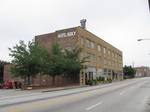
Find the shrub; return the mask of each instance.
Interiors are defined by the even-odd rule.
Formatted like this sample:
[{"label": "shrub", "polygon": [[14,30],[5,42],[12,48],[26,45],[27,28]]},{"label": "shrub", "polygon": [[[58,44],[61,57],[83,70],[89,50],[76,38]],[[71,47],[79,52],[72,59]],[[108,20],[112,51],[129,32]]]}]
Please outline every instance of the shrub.
[{"label": "shrub", "polygon": [[102,82],[105,80],[103,76],[102,78],[101,76],[97,78],[97,81]]},{"label": "shrub", "polygon": [[111,78],[107,78],[107,82],[111,83],[112,81],[112,79]]},{"label": "shrub", "polygon": [[99,84],[98,83],[97,79],[93,80],[89,80],[87,83],[87,85],[91,85],[91,86],[95,85]]}]

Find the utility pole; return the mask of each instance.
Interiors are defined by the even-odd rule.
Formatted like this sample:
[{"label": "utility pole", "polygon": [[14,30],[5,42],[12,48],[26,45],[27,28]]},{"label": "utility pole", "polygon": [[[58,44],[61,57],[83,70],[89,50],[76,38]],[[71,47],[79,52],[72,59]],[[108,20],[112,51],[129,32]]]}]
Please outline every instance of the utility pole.
[{"label": "utility pole", "polygon": [[150,0],[148,0],[149,10],[150,12]]}]

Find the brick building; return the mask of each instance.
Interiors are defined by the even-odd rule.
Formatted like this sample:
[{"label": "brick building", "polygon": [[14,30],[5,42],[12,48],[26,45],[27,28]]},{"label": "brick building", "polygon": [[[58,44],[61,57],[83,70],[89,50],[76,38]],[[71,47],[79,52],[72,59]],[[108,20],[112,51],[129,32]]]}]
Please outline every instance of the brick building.
[{"label": "brick building", "polygon": [[4,67],[3,80],[4,82],[8,81],[8,80],[13,82],[14,81],[19,81],[24,82],[22,81],[24,80],[19,77],[12,77],[14,76],[10,73],[10,69],[12,65],[10,64],[5,64]]},{"label": "brick building", "polygon": [[[55,82],[55,86],[79,85],[85,85],[86,81],[93,79],[95,79],[100,76],[106,78],[104,79],[110,78],[113,80],[119,80],[123,79],[123,65],[122,52],[118,49],[113,46],[100,38],[87,30],[86,29],[84,25],[86,24],[82,23],[81,24],[82,26],[75,27],[56,31],[51,33],[39,35],[35,36],[35,42],[36,42],[47,49],[50,53],[52,44],[55,42],[59,43],[62,49],[71,49],[75,47],[77,47],[82,48],[82,52],[81,52],[79,57],[82,58],[88,56],[88,62],[84,63],[84,69],[80,73],[77,78],[73,79],[69,79],[65,77],[61,76],[56,77]],[[51,77],[47,75],[39,75],[36,77],[32,78],[32,84],[37,86],[41,85],[46,86],[53,86],[52,83],[52,77]],[[4,69],[4,76],[5,80],[9,79],[9,73],[8,73],[10,66],[8,68],[7,64]],[[22,83],[26,83],[26,79],[25,81]]]},{"label": "brick building", "polygon": [[4,73],[3,78],[3,80],[4,82],[8,80],[12,80],[12,78],[9,71],[10,71],[10,64],[5,64],[4,66],[4,70],[3,75]]},{"label": "brick building", "polygon": [[[34,88],[38,87],[36,88],[43,87],[54,87],[67,86],[74,85],[72,86],[76,85],[79,85],[79,80],[75,79],[72,80],[72,79],[65,77],[56,76],[55,81],[55,86],[52,81],[53,80],[51,76],[47,75],[38,75],[35,77],[30,77],[31,82],[31,86],[36,87]],[[23,85],[26,85],[28,81],[27,80],[29,79],[25,78],[17,77],[12,77],[14,76],[10,73],[10,69],[12,65],[10,64],[5,64],[4,67],[4,75],[3,80],[4,82],[11,81],[13,82],[16,81],[22,82]]]},{"label": "brick building", "polygon": [[150,68],[145,66],[140,66],[142,67],[135,67],[136,71],[135,77],[149,77],[150,75]]},{"label": "brick building", "polygon": [[61,30],[56,31],[52,33],[44,34],[35,36],[35,40],[36,42],[50,51],[51,49],[52,43],[56,42],[59,43],[62,49],[71,49],[75,47],[83,48],[82,49],[82,53],[81,51],[80,58],[82,58],[88,56],[89,56],[88,62],[85,63],[84,66],[85,69],[81,71],[81,72],[79,75],[79,83],[84,85],[87,80],[91,79],[95,79],[100,76],[103,77],[107,78],[111,78],[113,80],[119,80],[123,79],[123,65],[122,52],[118,49],[111,45],[87,30],[83,27],[81,26],[77,26],[79,27],[75,27]]}]

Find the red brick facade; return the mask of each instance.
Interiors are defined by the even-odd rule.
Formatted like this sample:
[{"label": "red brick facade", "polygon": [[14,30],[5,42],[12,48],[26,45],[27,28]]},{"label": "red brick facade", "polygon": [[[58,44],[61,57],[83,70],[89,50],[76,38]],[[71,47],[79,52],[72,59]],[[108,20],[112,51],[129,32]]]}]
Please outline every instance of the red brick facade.
[{"label": "red brick facade", "polygon": [[[35,77],[31,78],[32,86],[41,87],[59,87],[73,85],[79,85],[79,80],[78,78],[74,79],[69,78],[61,76],[56,76],[55,79],[55,84],[53,84],[52,77],[47,75],[38,75]],[[21,81],[23,85],[24,83],[24,86],[27,82],[27,79],[22,79],[18,77],[16,78],[17,77],[12,77],[11,72],[10,74],[10,69],[11,65],[10,64],[6,64],[5,66],[4,64],[4,76],[3,78],[4,82],[8,81],[8,80],[13,82],[16,81]]]},{"label": "red brick facade", "polygon": [[10,75],[10,71],[9,73],[10,69],[10,64],[6,64],[5,66],[4,64],[4,71],[3,80],[4,82],[8,80],[11,80],[12,79]]}]

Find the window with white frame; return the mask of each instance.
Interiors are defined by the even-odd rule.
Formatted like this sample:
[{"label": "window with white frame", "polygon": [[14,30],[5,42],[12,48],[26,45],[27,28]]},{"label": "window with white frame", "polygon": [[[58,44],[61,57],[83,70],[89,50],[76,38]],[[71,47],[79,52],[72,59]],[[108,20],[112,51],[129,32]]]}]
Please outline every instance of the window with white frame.
[{"label": "window with white frame", "polygon": [[104,49],[104,54],[106,54],[106,48],[104,46],[103,51]]},{"label": "window with white frame", "polygon": [[107,61],[108,60],[104,59],[104,65],[107,65]]},{"label": "window with white frame", "polygon": [[86,47],[90,48],[90,41],[86,39]]},{"label": "window with white frame", "polygon": [[102,46],[98,45],[98,51],[101,51],[101,47]]},{"label": "window with white frame", "polygon": [[112,57],[114,57],[114,52],[112,52]]},{"label": "window with white frame", "polygon": [[111,53],[109,49],[108,51],[108,55],[110,56],[110,52]]},{"label": "window with white frame", "polygon": [[90,46],[93,50],[94,46],[94,42],[90,42]]}]

